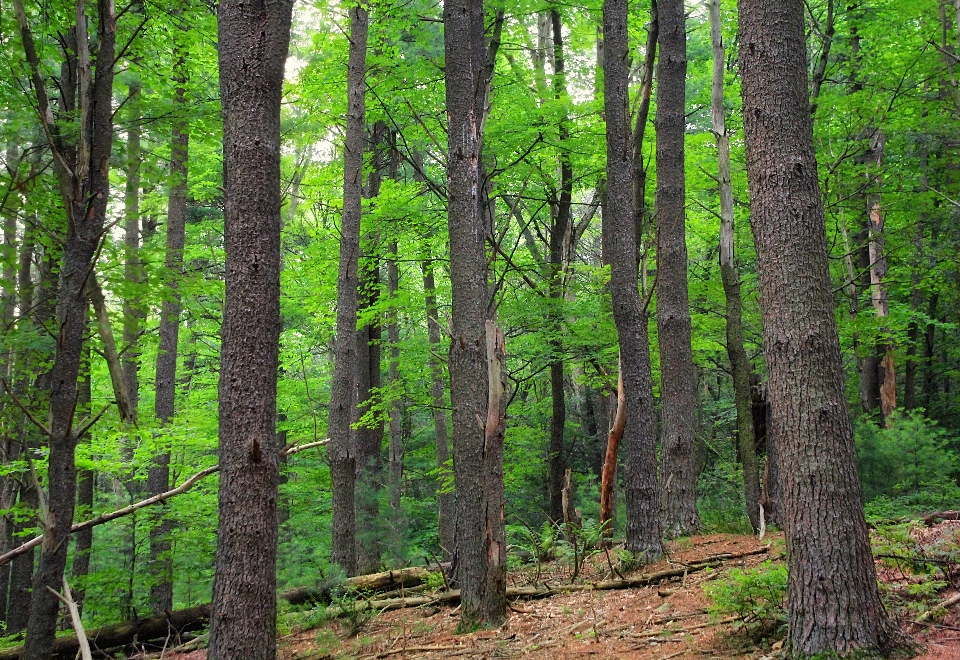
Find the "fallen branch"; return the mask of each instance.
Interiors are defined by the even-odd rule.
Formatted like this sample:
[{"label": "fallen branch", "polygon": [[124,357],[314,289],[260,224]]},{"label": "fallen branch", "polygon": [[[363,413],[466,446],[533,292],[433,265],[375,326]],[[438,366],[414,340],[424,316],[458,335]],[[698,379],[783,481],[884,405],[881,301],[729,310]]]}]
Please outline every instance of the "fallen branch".
[{"label": "fallen branch", "polygon": [[[199,629],[209,620],[210,608],[209,603],[192,608],[163,614],[143,619],[138,619],[119,624],[99,628],[88,632],[86,636],[93,644],[100,648],[124,647],[135,640],[139,643],[165,639],[171,631],[182,632]],[[56,638],[51,659],[60,660],[74,660],[80,647],[78,635],[72,635]],[[0,651],[0,660],[19,660],[22,651],[21,647]]]},{"label": "fallen branch", "polygon": [[923,623],[932,616],[933,612],[942,609],[947,609],[960,602],[960,591],[958,593],[929,610],[921,614],[915,621],[915,623]]},{"label": "fallen branch", "polygon": [[90,646],[83,627],[79,610],[71,595],[70,589],[67,580],[65,575],[62,580],[63,588],[63,595],[48,586],[47,587],[54,595],[66,605],[70,614],[73,627],[78,641],[79,651],[82,660],[92,660],[92,656]]},{"label": "fallen branch", "polygon": [[366,657],[382,658],[405,653],[421,652],[424,653],[455,650],[461,650],[466,647],[460,646],[448,645],[446,646],[414,646],[406,647],[380,652]]},{"label": "fallen branch", "polygon": [[[112,512],[106,513],[89,520],[73,525],[70,534],[94,527],[118,518],[123,517],[143,508],[159,503],[188,491],[200,480],[219,471],[219,465],[214,465],[199,472],[190,477],[179,486],[173,489]],[[7,564],[15,558],[22,555],[41,544],[44,535],[40,535],[0,556],[0,566]],[[324,440],[287,448],[280,452],[280,456],[291,455],[312,448],[327,444],[328,440]]]},{"label": "fallen branch", "polygon": [[412,567],[398,570],[351,577],[342,582],[323,583],[313,587],[302,587],[291,589],[280,594],[279,598],[288,602],[292,605],[300,605],[312,602],[330,603],[332,594],[338,587],[343,587],[356,592],[368,592],[387,589],[395,589],[399,587],[416,587],[425,583],[433,572],[423,567]]},{"label": "fallen branch", "polygon": [[640,633],[625,633],[624,636],[632,638],[647,638],[660,636],[666,634],[681,634],[708,627],[730,623],[740,620],[741,616],[732,616],[720,620],[701,623],[678,629],[664,628],[660,630],[652,631],[647,631]]},{"label": "fallen branch", "polygon": [[[717,555],[706,558],[700,562],[678,569],[670,569],[624,579],[552,586],[540,585],[507,588],[505,596],[509,599],[538,599],[576,591],[611,590],[645,587],[672,578],[718,566],[728,560],[768,553],[768,547],[739,553]],[[460,602],[460,590],[449,590],[440,593],[421,597],[368,600],[347,609],[353,612],[367,610],[387,611],[406,608]],[[327,609],[328,615],[336,617],[344,613],[344,608],[334,606]]]}]

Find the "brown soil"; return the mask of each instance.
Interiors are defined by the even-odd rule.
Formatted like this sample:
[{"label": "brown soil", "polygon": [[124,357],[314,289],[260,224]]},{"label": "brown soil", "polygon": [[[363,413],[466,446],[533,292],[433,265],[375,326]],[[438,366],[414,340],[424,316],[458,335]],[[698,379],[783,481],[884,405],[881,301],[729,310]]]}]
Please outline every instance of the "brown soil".
[{"label": "brown soil", "polygon": [[[368,621],[357,636],[350,637],[343,621],[311,630],[294,633],[279,640],[280,660],[368,659],[515,658],[551,660],[582,658],[593,660],[649,660],[723,658],[774,660],[781,644],[757,646],[738,632],[737,622],[718,621],[705,611],[708,604],[702,586],[705,581],[715,579],[732,568],[755,566],[768,559],[782,562],[782,536],[770,535],[761,543],[753,536],[711,535],[678,540],[669,545],[669,559],[644,568],[644,573],[673,568],[722,553],[739,553],[768,546],[769,553],[727,561],[719,569],[702,571],[646,588],[600,591],[577,591],[540,600],[514,602],[506,625],[499,629],[457,635],[458,610],[454,607],[428,607],[387,612]],[[937,626],[909,624],[905,629],[926,647],[919,660],[960,660],[960,618],[953,610]],[[580,578],[596,580],[610,578],[610,565],[604,552],[589,559]],[[569,568],[551,564],[540,574],[539,582],[557,586],[570,582]],[[510,575],[509,586],[532,584],[537,570],[531,567]],[[204,660],[203,650],[181,655],[165,655],[171,660]],[[881,578],[895,584],[904,574],[881,569]],[[939,595],[948,598],[953,590]]]}]

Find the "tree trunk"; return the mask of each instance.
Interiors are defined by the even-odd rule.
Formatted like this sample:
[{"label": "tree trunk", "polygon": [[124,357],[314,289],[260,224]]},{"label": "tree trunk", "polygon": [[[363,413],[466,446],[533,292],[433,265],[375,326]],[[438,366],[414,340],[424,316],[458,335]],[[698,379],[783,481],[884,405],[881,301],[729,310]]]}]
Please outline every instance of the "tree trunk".
[{"label": "tree trunk", "polygon": [[[549,241],[549,296],[551,300],[552,331],[551,348],[553,359],[550,366],[552,408],[548,465],[549,471],[548,487],[550,503],[550,518],[555,523],[563,521],[562,492],[567,465],[567,454],[564,442],[566,411],[563,350],[561,338],[564,333],[563,303],[565,296],[568,256],[572,241],[571,211],[573,180],[573,171],[570,154],[567,145],[571,133],[565,114],[558,123],[558,140],[560,168],[559,196],[555,202]],[[554,99],[560,101],[567,96],[564,50],[560,11],[552,7],[549,15],[552,31],[554,72],[553,83]]]},{"label": "tree trunk", "polygon": [[745,505],[751,525],[755,532],[760,529],[760,482],[754,430],[750,386],[751,365],[744,347],[741,316],[742,310],[739,275],[735,260],[734,214],[730,158],[730,140],[726,128],[723,100],[725,53],[720,12],[720,0],[708,0],[713,52],[712,107],[713,128],[718,146],[718,174],[720,193],[721,218],[720,237],[720,269],[726,304],[726,327],[727,353],[730,361],[737,417],[737,442],[743,473]]},{"label": "tree trunk", "polygon": [[394,240],[390,247],[390,256],[387,261],[387,291],[391,304],[388,325],[388,338],[390,358],[388,368],[388,376],[392,395],[389,408],[389,503],[391,511],[391,542],[394,561],[402,565],[404,563],[403,544],[405,533],[404,517],[401,506],[404,448],[401,400],[398,395],[402,394],[403,386],[400,377],[400,329],[397,305],[400,277],[398,262],[398,244]]},{"label": "tree trunk", "polygon": [[814,153],[805,63],[804,4],[798,0],[739,0],[739,36],[747,169],[752,207],[751,222],[757,249],[761,309],[764,325],[764,351],[768,372],[773,431],[779,454],[789,574],[788,590],[789,634],[787,645],[791,657],[851,653],[859,650],[888,652],[895,640],[877,591],[877,580],[863,511],[851,422],[848,413],[840,348],[834,313],[823,208]]},{"label": "tree trunk", "polygon": [[116,19],[112,0],[98,0],[98,35],[95,76],[92,70],[84,2],[76,3],[76,48],[67,48],[64,70],[71,71],[75,62],[80,104],[76,146],[67,146],[54,119],[33,38],[21,0],[15,0],[14,5],[41,119],[54,156],[54,166],[67,214],[58,292],[58,320],[56,353],[50,376],[49,441],[47,510],[43,514],[44,537],[38,568],[33,580],[31,604],[23,657],[29,660],[48,659],[53,644],[60,601],[56,595],[62,586],[70,531],[75,507],[76,485],[75,450],[78,430],[74,426],[77,398],[77,384],[86,324],[86,283],[103,233],[109,190],[109,167],[113,138],[113,117],[112,98]]},{"label": "tree trunk", "polygon": [[293,0],[263,1],[223,0],[218,7],[219,63],[224,133],[224,243],[226,255],[219,394],[219,523],[208,657],[212,660],[234,659],[271,660],[276,657],[276,559],[277,541],[278,451],[276,444],[276,404],[280,319],[280,109],[285,65],[289,44]]},{"label": "tree trunk", "polygon": [[348,110],[344,157],[344,192],[337,291],[337,314],[335,348],[335,365],[329,409],[328,434],[331,441],[328,449],[332,486],[332,537],[331,562],[338,565],[349,577],[357,573],[357,550],[355,501],[356,457],[351,441],[351,427],[357,404],[357,314],[358,266],[362,196],[362,173],[364,146],[366,54],[368,26],[368,11],[364,5],[350,7],[350,38],[348,72]]},{"label": "tree trunk", "polygon": [[[78,609],[82,614],[85,591],[83,584],[89,573],[93,540],[93,528],[79,531],[74,537],[73,561],[71,571],[72,595]],[[79,472],[77,487],[77,509],[76,516],[80,518],[88,518],[92,516],[95,485],[95,474],[93,470],[86,469]],[[78,413],[83,417],[91,414],[91,353],[90,342],[85,342],[81,366],[78,394]],[[79,443],[91,444],[91,437],[89,432],[79,439]]]},{"label": "tree trunk", "polygon": [[506,620],[505,577],[506,573],[502,483],[503,420],[499,412],[503,404],[498,357],[503,344],[488,311],[487,266],[484,243],[487,232],[482,197],[481,153],[487,94],[492,68],[487,73],[487,49],[484,37],[484,0],[449,0],[443,9],[446,66],[445,91],[449,122],[447,163],[450,272],[452,295],[452,337],[449,360],[453,414],[453,446],[456,499],[454,571],[462,586],[461,631],[498,626]]},{"label": "tree trunk", "polygon": [[[355,503],[358,564],[358,573],[363,574],[379,570],[384,542],[383,537],[385,530],[379,511],[379,496],[383,486],[383,461],[382,457],[383,425],[382,419],[378,414],[375,423],[362,425],[353,431],[356,471]],[[381,344],[382,332],[377,315],[371,322],[357,330],[357,366],[356,370],[357,408],[355,414],[357,421],[369,412],[381,386]],[[380,299],[380,277],[381,247],[377,229],[364,228],[361,238],[361,249],[364,258],[358,262],[359,276],[358,305],[368,310],[377,306]],[[374,126],[371,142],[373,166],[368,177],[366,196],[371,200],[379,196],[388,150],[388,130],[384,121],[377,121]]]},{"label": "tree trunk", "polygon": [[697,378],[693,363],[691,343],[691,319],[689,310],[687,280],[687,254],[685,236],[685,183],[684,164],[686,41],[684,6],[682,0],[658,0],[658,12],[660,53],[657,66],[656,161],[656,213],[658,221],[657,280],[657,321],[661,368],[661,411],[662,509],[664,532],[669,538],[697,532],[701,526],[696,506],[696,394]]},{"label": "tree trunk", "polygon": [[[166,237],[165,242],[166,294],[162,303],[159,325],[159,341],[155,372],[155,414],[161,428],[168,425],[174,417],[176,407],[177,365],[181,308],[180,278],[182,274],[187,204],[189,149],[189,123],[185,89],[187,72],[186,59],[180,47],[176,46],[175,78],[177,83],[174,98],[175,112],[172,132]],[[167,519],[168,507],[162,504],[153,514],[149,538],[150,544],[149,566],[154,581],[150,588],[150,608],[156,614],[173,609],[173,568],[170,538],[173,523]],[[152,496],[169,490],[171,450],[165,437],[160,435],[160,445],[148,470],[147,489]]]},{"label": "tree trunk", "polygon": [[431,403],[433,410],[436,461],[439,472],[437,495],[439,510],[439,536],[442,561],[451,561],[454,547],[454,494],[451,489],[450,459],[447,421],[447,408],[444,395],[444,378],[442,361],[439,355],[441,342],[436,295],[433,261],[428,258],[423,263],[425,303],[430,351],[429,363],[431,375]]},{"label": "tree trunk", "polygon": [[655,428],[650,415],[652,408],[652,387],[646,319],[638,289],[638,270],[633,202],[633,152],[628,131],[628,17],[626,0],[604,0],[603,27],[604,105],[606,122],[607,190],[603,208],[602,223],[604,262],[610,264],[611,274],[610,285],[614,319],[619,338],[626,418],[623,444],[627,453],[624,481],[627,510],[626,548],[641,562],[655,562],[663,552],[658,506],[659,494],[656,471]]}]

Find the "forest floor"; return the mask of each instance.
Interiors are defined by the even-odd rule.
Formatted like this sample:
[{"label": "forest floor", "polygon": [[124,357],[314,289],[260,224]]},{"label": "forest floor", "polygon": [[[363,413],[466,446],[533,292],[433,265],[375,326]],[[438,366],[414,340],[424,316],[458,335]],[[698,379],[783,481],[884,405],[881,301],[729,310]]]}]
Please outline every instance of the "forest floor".
[{"label": "forest floor", "polygon": [[[350,623],[341,619],[286,635],[279,642],[281,660],[335,660],[396,658],[400,659],[483,658],[669,660],[736,658],[756,660],[776,659],[782,642],[753,641],[740,631],[738,622],[710,615],[703,584],[725,576],[731,569],[757,566],[767,560],[784,561],[782,535],[769,535],[761,542],[750,536],[715,534],[677,540],[668,545],[668,559],[642,569],[646,573],[674,568],[720,554],[740,554],[768,547],[768,552],[728,560],[716,569],[704,570],[643,588],[573,591],[538,600],[523,600],[512,603],[507,623],[499,629],[457,635],[458,608],[451,606],[430,606],[385,612],[368,620],[353,621],[360,630],[351,635]],[[924,647],[920,660],[960,660],[960,615],[952,609],[935,626],[907,623],[909,609],[902,610],[901,623]],[[878,570],[888,592],[907,594],[911,585],[922,584],[925,579],[883,564]],[[588,558],[579,578],[593,581],[610,579],[610,565],[604,552]],[[570,582],[570,567],[556,562],[540,567],[539,584],[546,583],[556,587]],[[960,541],[960,522],[952,521],[920,531],[930,543],[946,537]],[[509,574],[508,586],[532,585],[537,575],[536,565]],[[205,650],[165,657],[170,660],[203,660]],[[950,597],[956,590],[948,588],[931,596],[934,602]]]}]

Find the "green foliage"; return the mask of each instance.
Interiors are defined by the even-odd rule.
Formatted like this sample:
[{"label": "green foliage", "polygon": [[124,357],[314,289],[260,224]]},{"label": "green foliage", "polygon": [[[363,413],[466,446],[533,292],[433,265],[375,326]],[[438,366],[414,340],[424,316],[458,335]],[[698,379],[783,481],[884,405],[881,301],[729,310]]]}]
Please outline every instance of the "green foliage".
[{"label": "green foliage", "polygon": [[768,560],[756,568],[743,570],[734,568],[725,577],[705,584],[704,589],[711,602],[708,610],[715,617],[734,615],[738,617],[745,633],[755,641],[784,634],[788,619],[784,604],[787,586],[787,570],[785,565]]},{"label": "green foliage", "polygon": [[960,474],[960,455],[956,450],[956,439],[934,421],[928,419],[919,411],[894,415],[890,427],[881,427],[871,419],[861,419],[856,426],[857,453],[865,500],[869,502],[883,498],[876,507],[892,510],[898,507],[902,510],[932,505],[936,502],[956,502],[957,478]]}]

